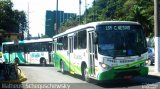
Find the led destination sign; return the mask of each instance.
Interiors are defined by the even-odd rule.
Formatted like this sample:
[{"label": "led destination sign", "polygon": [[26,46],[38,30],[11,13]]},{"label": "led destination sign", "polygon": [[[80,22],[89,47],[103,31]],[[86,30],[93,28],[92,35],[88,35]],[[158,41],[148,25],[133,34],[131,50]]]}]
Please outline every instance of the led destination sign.
[{"label": "led destination sign", "polygon": [[121,26],[117,25],[119,26],[106,26],[106,30],[130,30],[132,28],[129,26]]}]

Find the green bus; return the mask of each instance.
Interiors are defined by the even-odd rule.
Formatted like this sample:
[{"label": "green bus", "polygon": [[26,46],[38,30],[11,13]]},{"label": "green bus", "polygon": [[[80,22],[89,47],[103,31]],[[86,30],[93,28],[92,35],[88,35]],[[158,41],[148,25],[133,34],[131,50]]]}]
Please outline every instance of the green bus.
[{"label": "green bus", "polygon": [[7,63],[14,63],[15,61],[21,64],[49,64],[51,63],[51,59],[52,45],[52,38],[44,38],[40,39],[33,39],[29,40],[17,41],[19,42],[15,44],[14,42],[3,42],[2,45],[2,49],[3,57],[2,55],[3,60]]},{"label": "green bus", "polygon": [[54,56],[53,58],[54,66],[58,69],[63,73],[67,71],[73,74],[76,74],[81,75],[84,80],[89,82],[91,79],[100,80],[108,80],[123,79],[127,79],[131,78],[135,76],[141,75],[143,76],[148,75],[148,61],[147,46],[145,37],[142,26],[139,23],[130,21],[102,21],[98,22],[94,22],[83,25],[78,26],[67,30],[64,32],[57,35],[53,36],[54,50]]}]

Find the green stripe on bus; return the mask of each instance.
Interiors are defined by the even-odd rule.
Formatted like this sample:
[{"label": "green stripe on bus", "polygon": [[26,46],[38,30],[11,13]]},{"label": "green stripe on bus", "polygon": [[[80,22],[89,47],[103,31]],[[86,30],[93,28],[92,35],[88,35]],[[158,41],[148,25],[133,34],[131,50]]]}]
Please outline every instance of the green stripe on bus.
[{"label": "green stripe on bus", "polygon": [[79,74],[81,74],[81,67],[79,66],[72,65],[74,64],[71,62],[69,62],[69,58],[67,61],[67,58],[66,58],[62,55],[60,53],[56,53],[56,55],[58,55],[66,64],[68,68],[70,63],[70,69],[76,73]]},{"label": "green stripe on bus", "polygon": [[26,63],[26,61],[22,55],[22,53],[20,52],[18,53],[17,54],[17,55],[20,61],[20,63]]},{"label": "green stripe on bus", "polygon": [[9,63],[9,59],[7,58],[6,53],[4,56],[3,54],[5,62],[8,63]]},{"label": "green stripe on bus", "polygon": [[[143,66],[139,67],[131,69],[124,69],[120,70],[112,69],[111,70],[102,72],[98,74],[97,79],[98,80],[107,80],[120,79],[124,79],[124,76],[129,76],[124,74],[123,74],[120,76],[118,76],[119,73],[130,72],[136,72],[143,76],[149,75],[148,74],[148,67],[144,67]],[[137,76],[133,74],[134,75],[130,74],[129,75],[133,76]]]},{"label": "green stripe on bus", "polygon": [[142,60],[129,64],[117,66],[113,66],[114,69],[117,69],[128,68],[138,65],[145,62],[144,58],[143,60],[141,59]]},{"label": "green stripe on bus", "polygon": [[10,63],[8,62],[13,63],[14,63],[15,53],[9,53],[11,54],[7,53],[3,53],[5,54],[3,55],[6,63]]},{"label": "green stripe on bus", "polygon": [[9,53],[11,54],[7,53],[4,53],[4,58],[6,63],[10,63],[8,62],[13,63],[14,63],[15,56],[16,57],[18,57],[21,64],[22,63],[26,63],[26,61],[23,57],[22,53],[20,52],[18,53]]}]

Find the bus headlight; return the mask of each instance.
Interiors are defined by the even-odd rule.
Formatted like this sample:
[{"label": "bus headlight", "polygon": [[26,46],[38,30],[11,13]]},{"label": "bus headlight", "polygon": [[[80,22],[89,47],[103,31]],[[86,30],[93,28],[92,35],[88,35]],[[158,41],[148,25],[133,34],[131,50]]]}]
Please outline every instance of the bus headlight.
[{"label": "bus headlight", "polygon": [[103,63],[99,62],[100,66],[104,69],[111,69],[111,66],[108,65]]},{"label": "bus headlight", "polygon": [[149,64],[149,60],[146,60],[145,63],[148,64]]},{"label": "bus headlight", "polygon": [[146,60],[144,64],[148,66],[149,66],[150,62],[150,60]]},{"label": "bus headlight", "polygon": [[108,66],[105,64],[101,64],[101,66],[102,68],[106,68]]},{"label": "bus headlight", "polygon": [[149,66],[150,62],[149,60],[145,60],[145,62],[140,65],[142,66]]}]

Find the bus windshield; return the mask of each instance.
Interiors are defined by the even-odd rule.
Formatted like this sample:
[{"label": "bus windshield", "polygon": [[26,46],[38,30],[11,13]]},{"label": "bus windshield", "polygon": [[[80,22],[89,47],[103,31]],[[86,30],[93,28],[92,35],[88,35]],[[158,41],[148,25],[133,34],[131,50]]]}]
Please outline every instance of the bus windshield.
[{"label": "bus windshield", "polygon": [[145,37],[141,26],[139,25],[119,25],[115,24],[117,25],[101,25],[97,26],[98,42],[98,52],[102,55],[114,57],[130,56],[134,56],[139,55],[139,56],[143,53],[147,51],[147,47]]}]

